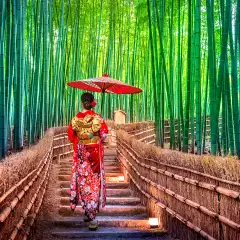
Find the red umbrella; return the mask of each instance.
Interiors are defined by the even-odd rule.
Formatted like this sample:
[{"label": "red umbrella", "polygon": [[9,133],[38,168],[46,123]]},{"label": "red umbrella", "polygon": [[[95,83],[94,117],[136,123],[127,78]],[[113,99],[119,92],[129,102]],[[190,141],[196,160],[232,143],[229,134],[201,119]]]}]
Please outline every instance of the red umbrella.
[{"label": "red umbrella", "polygon": [[79,89],[91,91],[96,92],[108,93],[123,94],[133,94],[142,92],[142,90],[141,89],[122,82],[108,77],[110,75],[104,74],[103,77],[93,78],[78,81],[70,82],[69,81],[68,85],[74,88],[79,88]]}]

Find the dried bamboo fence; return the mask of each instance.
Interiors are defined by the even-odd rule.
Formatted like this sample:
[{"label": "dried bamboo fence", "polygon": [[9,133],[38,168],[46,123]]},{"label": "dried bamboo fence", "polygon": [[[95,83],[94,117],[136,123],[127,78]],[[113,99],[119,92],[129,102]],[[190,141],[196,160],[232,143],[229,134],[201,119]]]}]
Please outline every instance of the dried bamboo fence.
[{"label": "dried bamboo fence", "polygon": [[17,239],[15,240],[33,239],[35,226],[34,225],[36,218],[42,204],[46,189],[51,169],[54,147],[53,149],[54,141],[54,135],[67,130],[63,128],[51,128],[46,133],[43,139],[36,145],[27,150],[24,151],[4,160],[0,165],[0,172],[1,176],[0,183],[0,239],[3,240],[9,239],[10,240]]},{"label": "dried bamboo fence", "polygon": [[[162,227],[167,228],[172,235],[184,240],[191,239],[203,239],[240,240],[240,213],[239,209],[240,193],[240,185],[239,181],[240,171],[239,163],[233,159],[228,161],[221,158],[216,159],[208,156],[202,157],[166,150],[161,150],[149,143],[154,143],[154,122],[147,122],[119,125],[107,122],[110,126],[111,142],[116,143],[116,130],[117,132],[117,148],[119,160],[126,171],[125,172],[130,179],[132,187],[141,198],[151,215],[160,217]],[[72,155],[72,146],[67,137],[67,127],[49,129],[41,142],[34,147],[16,156],[14,161],[9,161],[8,168],[0,165],[0,171],[1,175],[0,184],[0,239],[31,239],[34,233],[34,222],[41,206],[46,189],[52,161]]]},{"label": "dried bamboo fence", "polygon": [[[107,121],[107,125],[109,126],[109,145],[116,146],[116,131],[120,129],[122,129],[129,133],[131,135],[135,137],[138,141],[148,144],[156,144],[155,126],[153,121],[148,121],[139,123],[135,123],[119,124],[118,125],[114,124],[114,121]],[[53,147],[54,149],[54,160],[57,156],[59,158],[63,158],[69,156],[73,153],[72,146],[72,144],[68,141],[67,134],[67,126],[63,126],[61,132],[62,130],[62,133],[55,136],[57,141],[56,140]],[[169,122],[165,120],[165,141],[166,143],[170,141],[170,129]],[[207,125],[207,133],[210,132],[210,125]],[[176,132],[176,139],[177,137],[177,130]],[[177,120],[176,122],[176,127],[177,125]]]},{"label": "dried bamboo fence", "polygon": [[[156,142],[155,130],[155,126],[153,121],[145,121],[147,122],[135,123],[130,123],[123,125],[113,125],[112,128],[117,130],[118,129],[123,129],[127,131],[130,134],[136,137],[138,140],[147,144],[155,144]],[[170,140],[170,123],[167,119],[164,122],[164,142],[169,144]],[[210,120],[208,117],[206,120],[206,139],[210,140]],[[179,121],[175,120],[175,139],[177,143],[178,133],[178,122]],[[221,130],[221,117],[219,120],[219,129]],[[189,138],[191,135],[191,125],[189,128]],[[196,135],[196,126],[194,126],[194,131]],[[180,128],[180,137],[182,137],[182,132]],[[221,135],[221,131],[220,130],[220,133]]]},{"label": "dried bamboo fence", "polygon": [[[143,123],[138,124],[140,123],[129,124],[129,128],[128,126],[122,126],[122,130],[123,129],[129,133],[130,135],[134,136],[137,140],[146,144],[155,144],[156,142],[155,129],[154,122],[141,122]],[[136,129],[137,125],[139,127]],[[131,126],[132,125],[134,126]]]},{"label": "dried bamboo fence", "polygon": [[150,215],[159,218],[162,227],[168,230],[173,236],[183,240],[213,239],[222,240],[240,240],[240,165],[236,159],[228,159],[206,156],[202,157],[189,154],[184,154],[180,152],[161,149],[151,145],[147,145],[138,141],[135,137],[130,135],[126,131],[120,130],[117,133],[117,148],[118,158],[123,166],[133,189],[139,196],[147,207]]}]

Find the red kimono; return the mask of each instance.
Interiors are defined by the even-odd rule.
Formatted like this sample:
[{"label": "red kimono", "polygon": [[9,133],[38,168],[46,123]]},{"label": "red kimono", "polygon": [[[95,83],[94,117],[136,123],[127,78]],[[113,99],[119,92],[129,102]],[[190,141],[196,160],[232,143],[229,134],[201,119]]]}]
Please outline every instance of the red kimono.
[{"label": "red kimono", "polygon": [[71,189],[70,204],[71,209],[74,210],[78,203],[84,208],[85,214],[89,219],[94,220],[98,211],[100,206],[104,207],[106,203],[106,192],[103,160],[104,148],[102,143],[108,132],[108,128],[102,117],[91,110],[84,112],[85,113],[80,112],[72,119],[68,131],[69,140],[74,144],[74,152],[72,166],[72,178],[70,188]]}]

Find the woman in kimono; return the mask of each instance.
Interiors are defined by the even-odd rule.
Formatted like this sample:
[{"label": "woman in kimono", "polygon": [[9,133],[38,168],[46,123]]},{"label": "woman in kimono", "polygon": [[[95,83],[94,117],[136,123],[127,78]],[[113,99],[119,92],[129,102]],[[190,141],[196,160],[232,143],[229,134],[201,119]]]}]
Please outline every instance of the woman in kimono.
[{"label": "woman in kimono", "polygon": [[74,152],[72,166],[72,176],[70,188],[71,188],[70,205],[71,209],[74,211],[78,203],[82,206],[85,212],[84,217],[84,221],[89,223],[89,230],[96,230],[98,226],[97,220],[95,219],[100,207],[104,207],[106,202],[106,193],[104,172],[103,159],[103,155],[104,151],[103,142],[108,132],[108,128],[103,118],[92,110],[92,109],[96,104],[94,97],[91,93],[85,93],[81,95],[82,111],[77,114],[71,121],[68,131],[68,136],[74,147]]}]

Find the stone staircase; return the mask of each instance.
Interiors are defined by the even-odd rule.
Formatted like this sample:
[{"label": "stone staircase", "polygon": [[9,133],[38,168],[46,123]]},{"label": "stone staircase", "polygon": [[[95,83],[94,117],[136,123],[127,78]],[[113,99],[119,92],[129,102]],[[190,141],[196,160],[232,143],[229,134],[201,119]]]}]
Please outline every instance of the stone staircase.
[{"label": "stone staircase", "polygon": [[87,223],[83,222],[83,211],[81,207],[77,207],[74,212],[71,211],[69,205],[69,201],[71,170],[71,159],[61,159],[58,180],[59,178],[59,183],[58,194],[60,195],[59,218],[55,220],[51,234],[54,239],[80,239],[84,238],[99,239],[147,239],[151,240],[156,239],[170,239],[165,232],[158,229],[149,229],[148,219],[145,206],[141,205],[140,199],[134,196],[132,191],[129,188],[128,183],[119,181],[119,176],[123,176],[120,170],[120,164],[116,157],[116,149],[106,149],[104,160],[106,181],[107,181],[107,206],[101,210],[97,217],[99,223],[99,227],[97,231],[88,231]]}]

